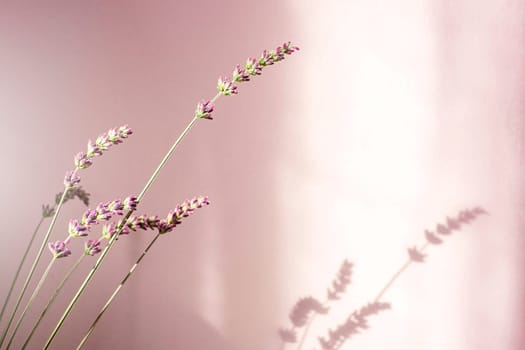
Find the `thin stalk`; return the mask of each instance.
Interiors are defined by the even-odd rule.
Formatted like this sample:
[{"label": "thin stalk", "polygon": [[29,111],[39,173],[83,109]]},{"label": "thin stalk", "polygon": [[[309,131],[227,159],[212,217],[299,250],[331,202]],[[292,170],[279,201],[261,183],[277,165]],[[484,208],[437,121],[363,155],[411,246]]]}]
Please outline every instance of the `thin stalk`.
[{"label": "thin stalk", "polygon": [[53,257],[41,277],[31,296],[25,306],[16,324],[12,334],[7,345],[7,350],[9,349],[25,316],[25,315],[37,296],[44,282],[56,259],[57,258]]},{"label": "thin stalk", "polygon": [[50,235],[53,229],[63,203],[67,193],[69,191],[69,187],[65,186],[65,188],[63,192],[59,202],[56,207],[55,212],[52,218],[51,222],[45,235],[42,241],[41,245],[26,279],[17,300],[14,308],[0,340],[0,347],[2,346],[6,337],[8,331],[10,327],[24,295],[27,290],[28,286],[37,266],[38,262],[39,262]]},{"label": "thin stalk", "polygon": [[[74,306],[92,278],[94,274],[98,269],[119,235],[122,231],[127,221],[131,215],[133,211],[128,211],[115,233],[110,239],[91,270],[90,271],[61,317],[44,346],[43,350],[47,350],[56,336],[56,335],[71,312]],[[137,201],[140,202],[156,179],[159,173],[165,165],[177,147],[196,122],[199,119],[195,116],[186,127],[178,138],[168,151],[154,172],[137,198]],[[219,97],[218,93],[213,100],[214,101]]]},{"label": "thin stalk", "polygon": [[314,313],[308,320],[304,330],[302,333],[301,338],[298,345],[297,350],[303,349],[302,348],[306,339],[306,336],[308,332],[310,327],[317,315],[317,313]]},{"label": "thin stalk", "polygon": [[115,290],[101,310],[97,316],[87,332],[79,344],[76,349],[80,350],[83,346],[93,331],[98,322],[106,311],[113,300],[119,292],[123,286],[136,269],[138,265],[148,252],[149,250],[160,236],[160,233],[157,234],[148,245],[124,278]]},{"label": "thin stalk", "polygon": [[76,262],[67,273],[62,280],[51,297],[32,329],[32,330],[25,341],[23,345],[22,350],[26,349],[26,348],[35,332],[38,327],[49,309],[52,305],[54,301],[59,294],[63,287],[69,279],[70,277],[76,270],[86,255],[82,254]]},{"label": "thin stalk", "polygon": [[46,217],[42,216],[39,221],[34,231],[21,260],[18,267],[12,282],[8,293],[5,301],[2,307],[0,314],[0,323],[2,319],[4,314],[4,313],[9,301],[19,276],[24,263],[31,248],[37,233],[38,233],[39,229],[45,218]]},{"label": "thin stalk", "polygon": [[[407,262],[396,272],[381,290],[376,297],[375,296],[374,302],[378,302],[386,292],[397,279],[413,262],[413,261],[409,258]],[[426,242],[418,251],[423,252],[426,248],[428,246],[428,242]]]}]

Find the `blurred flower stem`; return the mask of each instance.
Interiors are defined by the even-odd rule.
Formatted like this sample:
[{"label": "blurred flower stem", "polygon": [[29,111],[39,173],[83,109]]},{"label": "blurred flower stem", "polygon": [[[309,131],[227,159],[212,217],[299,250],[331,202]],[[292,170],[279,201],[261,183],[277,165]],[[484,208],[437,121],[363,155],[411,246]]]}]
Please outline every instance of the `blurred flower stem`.
[{"label": "blurred flower stem", "polygon": [[40,315],[38,319],[34,325],[30,333],[22,346],[22,350],[26,349],[26,348],[35,332],[38,327],[49,309],[52,305],[54,301],[70,277],[76,270],[87,254],[82,254],[76,262],[70,269],[64,277],[47,303],[44,309]]},{"label": "blurred flower stem", "polygon": [[31,296],[25,306],[16,324],[12,334],[7,345],[6,350],[10,348],[20,326],[28,310],[34,301],[42,286],[48,274],[57,258],[53,257],[41,277]]},{"label": "blurred flower stem", "polygon": [[40,247],[22,288],[8,322],[3,332],[2,336],[0,340],[0,347],[2,346],[6,337],[8,331],[11,325],[17,311],[20,305],[22,299],[26,291],[32,277],[39,262],[47,242],[56,222],[58,216],[63,203],[70,188],[71,187],[65,186],[64,190],[60,199],[57,204],[55,211],[50,224],[46,233],[43,239]]},{"label": "blurred flower stem", "polygon": [[8,293],[1,310],[0,315],[0,323],[2,319],[4,314],[4,313],[9,301],[13,291],[16,283],[19,277],[21,270],[36,236],[45,217],[42,215],[35,229],[23,255],[11,284]]}]

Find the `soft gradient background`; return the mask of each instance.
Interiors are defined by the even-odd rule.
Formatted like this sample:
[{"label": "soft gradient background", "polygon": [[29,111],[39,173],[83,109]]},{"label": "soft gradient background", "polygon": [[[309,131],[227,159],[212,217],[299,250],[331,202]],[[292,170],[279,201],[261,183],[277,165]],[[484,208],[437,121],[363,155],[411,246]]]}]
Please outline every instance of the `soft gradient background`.
[{"label": "soft gradient background", "polygon": [[[484,206],[492,215],[480,218],[439,247],[431,249],[426,264],[411,267],[384,297],[394,308],[371,320],[371,329],[346,344],[347,349],[434,350],[523,350],[523,227],[523,139],[525,103],[525,2],[519,0],[393,1],[330,0],[318,1],[283,0],[251,1],[0,1],[0,148],[2,156],[1,194],[0,300],[7,294],[8,285],[44,203],[52,203],[75,153],[85,148],[87,140],[112,127],[128,123],[136,133],[127,141],[96,160],[93,167],[82,173],[82,185],[90,192],[93,203],[138,193],[166,151],[191,117],[198,100],[212,97],[217,76],[230,73],[234,65],[290,39],[302,50],[240,87],[240,95],[218,100],[214,121],[199,121],[143,201],[140,212],[164,214],[185,198],[206,193],[213,203],[189,219],[172,234],[161,238],[106,314],[87,345],[86,349],[185,349],[278,350],[277,327],[288,325],[287,314],[299,296],[313,295],[321,299],[343,258],[355,262],[355,274],[346,298],[312,329],[310,350],[318,337],[344,320],[353,309],[372,299],[406,258],[406,248],[422,242],[422,232],[465,207]],[[72,349],[116,285],[153,235],[140,232],[119,241],[56,340],[54,349]],[[39,348],[92,263],[86,263],[59,300],[33,340],[33,348]],[[65,238],[68,218],[79,217],[85,209],[77,201],[65,207],[53,238]],[[48,297],[73,259],[66,259],[53,271],[43,292]],[[19,334],[28,332],[28,322]]]}]

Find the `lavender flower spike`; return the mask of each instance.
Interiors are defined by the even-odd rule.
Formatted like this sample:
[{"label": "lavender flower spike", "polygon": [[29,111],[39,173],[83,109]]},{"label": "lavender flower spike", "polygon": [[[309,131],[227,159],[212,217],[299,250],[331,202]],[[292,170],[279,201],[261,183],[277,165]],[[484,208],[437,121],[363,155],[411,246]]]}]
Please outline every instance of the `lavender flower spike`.
[{"label": "lavender flower spike", "polygon": [[124,210],[129,211],[135,211],[139,202],[138,201],[136,196],[130,196],[126,198],[125,199],[123,202],[123,206]]},{"label": "lavender flower spike", "polygon": [[80,178],[76,173],[76,171],[67,171],[65,175],[64,182],[64,186],[65,184],[66,188],[72,188],[80,182]]},{"label": "lavender flower spike", "polygon": [[158,224],[159,233],[164,234],[169,232],[173,230],[176,226],[182,222],[182,218],[186,217],[192,214],[197,209],[209,204],[208,197],[204,196],[199,196],[194,198],[191,200],[186,200],[180,205],[175,208],[175,210],[169,212],[165,220],[161,220]]},{"label": "lavender flower spike", "polygon": [[87,147],[87,153],[79,152],[75,157],[74,161],[76,169],[85,169],[92,165],[93,159],[96,156],[101,156],[104,151],[108,150],[110,146],[122,143],[125,138],[132,134],[132,130],[126,125],[114,128],[103,134],[98,137],[95,142],[89,141]]},{"label": "lavender flower spike", "polygon": [[48,247],[52,253],[55,259],[56,258],[60,258],[69,256],[72,252],[67,248],[65,243],[61,241],[57,241],[55,242],[50,242],[48,243]]}]

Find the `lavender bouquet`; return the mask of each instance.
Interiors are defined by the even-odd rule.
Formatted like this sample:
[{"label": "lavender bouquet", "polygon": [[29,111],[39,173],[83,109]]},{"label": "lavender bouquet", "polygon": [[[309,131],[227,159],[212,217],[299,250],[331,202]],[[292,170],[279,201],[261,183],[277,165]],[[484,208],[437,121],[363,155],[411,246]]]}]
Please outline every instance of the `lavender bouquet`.
[{"label": "lavender bouquet", "polygon": [[[147,253],[161,236],[173,231],[184,219],[192,214],[198,209],[209,204],[207,196],[198,196],[184,201],[163,216],[143,214],[139,215],[135,214],[158,175],[186,135],[200,119],[211,120],[216,101],[222,96],[231,96],[238,93],[238,84],[249,81],[254,77],[262,74],[263,69],[282,60],[299,49],[290,42],[286,42],[274,50],[264,50],[259,58],[248,58],[244,65],[237,65],[230,77],[219,77],[217,84],[217,93],[212,99],[199,101],[192,119],[167,152],[138,195],[130,195],[123,199],[115,199],[99,203],[93,208],[87,209],[79,219],[71,219],[68,224],[66,237],[62,239],[52,238],[56,222],[63,205],[70,200],[77,198],[89,207],[89,193],[80,187],[80,173],[93,165],[94,159],[127,140],[134,132],[126,125],[113,128],[88,142],[86,151],[77,153],[74,159],[74,169],[66,172],[64,180],[64,190],[56,196],[54,205],[43,205],[42,216],[35,229],[16,272],[0,314],[1,322],[10,303],[20,272],[41,225],[47,217],[51,220],[21,289],[13,305],[0,339],[0,349],[10,349],[18,335],[25,339],[21,349],[26,349],[49,309],[72,275],[87,257],[97,256],[97,259],[76,292],[43,346],[43,349],[49,349],[79,299],[119,237],[140,230],[151,230],[156,232],[151,240],[103,306],[89,328],[80,339],[77,349],[81,349],[112,302]],[[97,229],[101,225],[99,237],[91,237],[84,242],[84,251],[71,266],[36,319],[29,334],[23,336],[17,333],[24,321],[28,321],[25,317],[38,295],[48,275],[55,263],[63,263],[69,259],[62,259],[73,255],[68,245],[75,238],[84,239]],[[46,246],[51,254],[50,259],[36,286],[33,290],[27,302],[20,311],[23,298],[29,290],[28,286],[35,276],[35,272],[41,261]],[[17,322],[13,321],[18,314]]]}]

